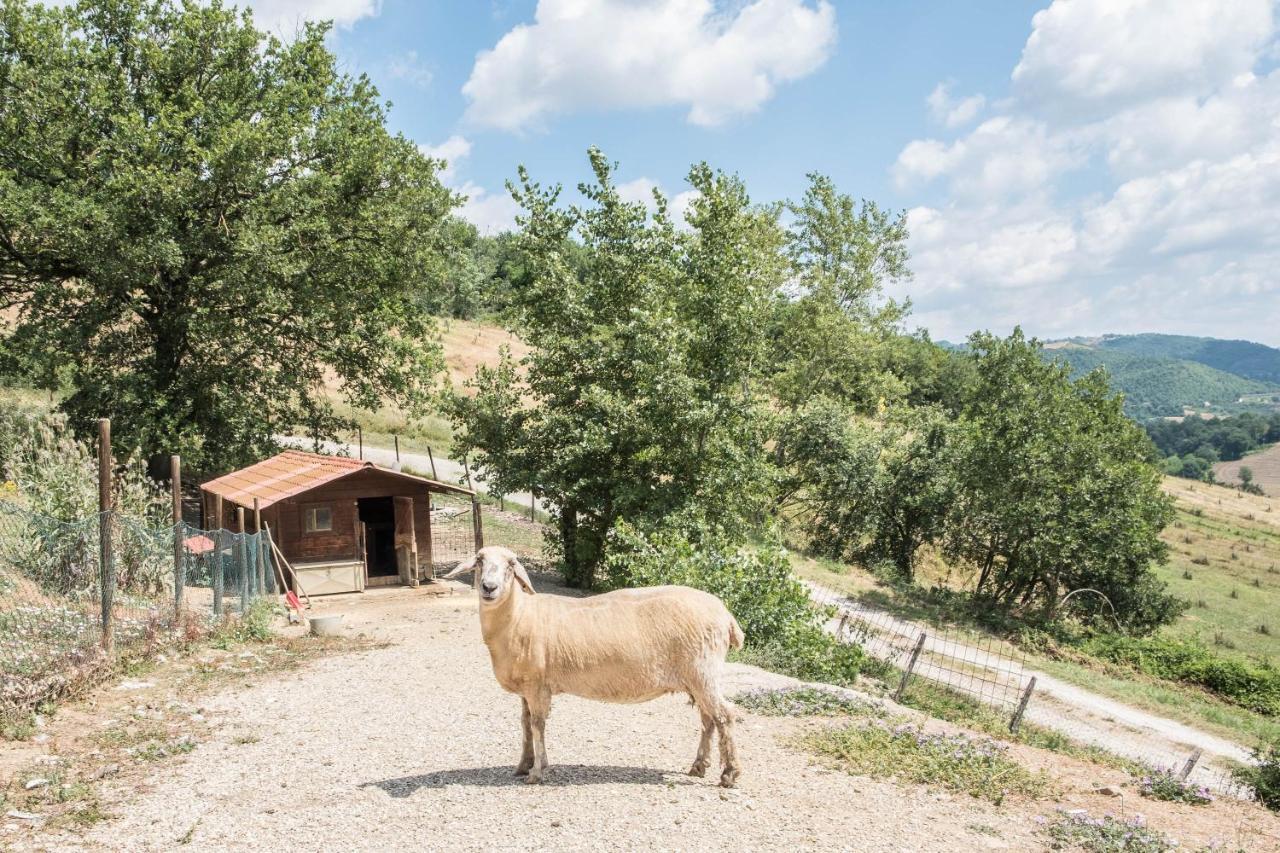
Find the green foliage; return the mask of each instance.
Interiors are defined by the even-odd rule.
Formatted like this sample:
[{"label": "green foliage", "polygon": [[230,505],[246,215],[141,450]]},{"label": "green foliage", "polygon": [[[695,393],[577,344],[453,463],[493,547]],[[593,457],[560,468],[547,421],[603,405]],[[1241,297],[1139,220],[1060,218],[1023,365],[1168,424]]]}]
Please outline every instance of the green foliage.
[{"label": "green foliage", "polygon": [[1220,657],[1198,640],[1159,636],[1140,638],[1111,634],[1104,634],[1085,640],[1080,646],[1085,652],[1108,661],[1126,665],[1154,677],[1196,685],[1232,703],[1263,714],[1280,715],[1280,671],[1269,664],[1258,664],[1238,659]]},{"label": "green foliage", "polygon": [[738,547],[723,530],[682,519],[671,521],[654,531],[642,531],[622,520],[612,534],[610,551],[604,565],[605,582],[610,588],[675,584],[702,589],[721,598],[743,628],[748,649],[745,660],[801,679],[851,685],[864,668],[875,666],[857,646],[840,643],[821,626],[827,615],[813,607],[806,588],[791,573],[789,560],[782,549],[771,544],[756,548]]},{"label": "green foliage", "polygon": [[1096,345],[1108,351],[1121,351],[1135,354],[1181,359],[1198,363],[1232,374],[1280,386],[1280,349],[1244,340],[1232,340],[1148,333],[1148,334],[1104,336]]},{"label": "green foliage", "polygon": [[1280,740],[1255,749],[1252,763],[1238,767],[1235,772],[1236,778],[1252,788],[1258,801],[1273,811],[1280,811]]},{"label": "green foliage", "polygon": [[955,495],[943,542],[947,556],[977,567],[976,594],[1004,605],[1039,606],[1055,617],[1059,601],[1072,590],[1090,588],[1104,595],[1112,607],[1100,607],[1096,596],[1078,596],[1070,602],[1072,613],[1110,621],[1113,616],[1134,630],[1149,631],[1176,618],[1185,605],[1168,595],[1151,568],[1166,559],[1167,549],[1159,534],[1173,518],[1172,501],[1161,492],[1159,472],[1147,462],[1150,446],[1142,430],[1127,419],[1102,372],[1071,381],[1065,368],[1042,359],[1040,345],[1017,330],[1007,340],[976,333],[969,344],[979,381],[959,420],[954,441]]},{"label": "green foliage", "polygon": [[797,510],[816,552],[834,559],[854,559],[869,564],[889,563],[903,579],[912,579],[916,554],[921,545],[935,540],[940,534],[952,500],[954,463],[948,450],[953,424],[939,408],[894,408],[880,423],[851,417],[843,406],[825,398],[814,401],[786,421],[780,441],[787,446],[791,464],[783,484],[784,506]]},{"label": "green foliage", "polygon": [[[1165,456],[1164,468],[1167,473],[1192,479],[1213,481],[1212,463],[1236,460],[1250,452],[1280,440],[1280,411],[1268,416],[1247,412],[1230,418],[1186,418],[1180,421],[1149,421],[1145,428],[1159,452]],[[1240,475],[1245,490],[1258,492],[1252,482],[1253,472],[1242,467]]]},{"label": "green foliage", "polygon": [[368,79],[345,76],[325,44],[327,26],[309,24],[287,44],[256,31],[250,17],[220,4],[112,0],[53,8],[19,1],[4,4],[0,19],[0,289],[16,313],[3,347],[9,366],[46,388],[70,386],[62,407],[78,431],[88,431],[97,416],[112,416],[118,447],[181,453],[191,467],[232,465],[273,450],[272,434],[297,429],[330,436],[345,423],[321,391],[335,377],[346,402],[370,409],[386,398],[411,410],[424,406],[439,359],[419,294],[440,284],[454,238],[448,215],[458,201],[437,179],[437,167],[410,140],[385,130],[385,107]]},{"label": "green foliage", "polygon": [[1098,818],[1091,817],[1083,809],[1062,813],[1046,826],[1046,833],[1053,842],[1053,849],[1081,850],[1087,853],[1169,853],[1179,848],[1176,843],[1163,834],[1148,827],[1141,815],[1121,820],[1108,815]]},{"label": "green foliage", "polygon": [[786,716],[799,717],[810,716],[877,715],[879,711],[867,703],[834,690],[811,687],[791,687],[776,689],[756,689],[735,696],[733,700],[739,707],[768,716]]},{"label": "green foliage", "polygon": [[847,772],[917,784],[936,785],[998,804],[1011,794],[1037,798],[1046,792],[1049,783],[1043,773],[1032,773],[1005,754],[1007,747],[992,740],[974,738],[961,734],[946,735],[926,732],[915,725],[873,722],[812,731],[800,739],[801,744],[817,754],[833,758]]},{"label": "green foliage", "polygon": [[543,190],[522,170],[515,194],[525,213],[517,243],[529,274],[513,292],[511,310],[518,333],[534,348],[519,370],[508,356],[494,369],[480,369],[474,381],[475,397],[455,396],[456,452],[467,453],[497,493],[534,488],[555,510],[557,548],[568,582],[589,588],[606,550],[606,535],[619,518],[639,523],[691,508],[729,524],[755,515],[763,506],[768,474],[763,449],[765,410],[753,386],[766,354],[761,331],[787,273],[777,211],[752,205],[740,180],[699,165],[690,170],[689,181],[699,195],[687,215],[689,231],[677,229],[660,194],[652,217],[643,204],[622,201],[605,155],[594,149],[589,154],[596,182],[579,187],[588,204],[565,209],[558,202],[559,189]]}]

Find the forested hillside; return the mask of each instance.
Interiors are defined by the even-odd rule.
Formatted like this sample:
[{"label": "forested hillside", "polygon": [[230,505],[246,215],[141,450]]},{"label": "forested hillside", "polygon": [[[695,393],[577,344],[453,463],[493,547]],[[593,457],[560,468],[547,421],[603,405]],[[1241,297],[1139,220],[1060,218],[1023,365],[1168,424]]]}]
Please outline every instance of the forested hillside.
[{"label": "forested hillside", "polygon": [[[1226,371],[1196,360],[1174,356],[1172,347],[1162,351],[1152,339],[1192,340],[1246,346],[1245,342],[1212,341],[1208,339],[1184,339],[1177,336],[1141,335],[1121,338],[1105,338],[1093,343],[1078,341],[1052,342],[1044,350],[1045,356],[1070,365],[1074,376],[1079,376],[1104,366],[1110,375],[1113,386],[1125,393],[1125,412],[1138,420],[1154,417],[1182,415],[1185,407],[1217,409],[1236,404],[1242,395],[1263,393],[1276,389],[1275,383]],[[1252,360],[1250,369],[1256,373],[1268,370],[1266,360],[1259,357]],[[1274,353],[1280,360],[1280,351],[1259,345],[1247,344]],[[1245,364],[1242,357],[1230,363]],[[1111,341],[1119,342],[1114,348]]]},{"label": "forested hillside", "polygon": [[1098,340],[1096,347],[1106,350],[1160,358],[1170,358],[1193,362],[1242,377],[1280,386],[1280,349],[1248,341],[1148,333],[1133,335],[1107,335]]}]

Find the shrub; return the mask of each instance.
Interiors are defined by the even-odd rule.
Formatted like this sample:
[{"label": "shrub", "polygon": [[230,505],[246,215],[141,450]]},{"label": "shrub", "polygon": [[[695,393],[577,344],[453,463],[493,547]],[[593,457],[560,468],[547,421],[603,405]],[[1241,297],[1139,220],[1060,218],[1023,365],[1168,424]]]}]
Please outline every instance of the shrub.
[{"label": "shrub", "polygon": [[1254,749],[1253,764],[1239,767],[1235,772],[1235,778],[1252,788],[1258,801],[1273,811],[1280,811],[1280,740]]},{"label": "shrub", "polygon": [[1182,780],[1173,770],[1161,770],[1142,777],[1139,781],[1140,791],[1143,796],[1163,801],[1182,802],[1198,805],[1208,804],[1214,800],[1207,787]]},{"label": "shrub", "polygon": [[1008,757],[1005,746],[987,738],[974,738],[961,734],[931,734],[912,724],[891,726],[878,722],[814,731],[802,737],[800,743],[812,751],[835,759],[849,772],[919,784],[937,785],[999,804],[1009,793],[1037,797],[1047,788],[1047,779],[1041,774],[1034,774]]},{"label": "shrub", "polygon": [[721,598],[743,628],[747,648],[742,659],[804,679],[849,685],[871,662],[858,646],[840,643],[822,628],[826,614],[814,606],[805,587],[793,574],[785,550],[773,544],[751,549],[734,544],[722,530],[683,518],[674,520],[653,531],[645,532],[622,520],[615,526],[604,568],[604,581],[610,588],[678,584],[705,590]]},{"label": "shrub", "polygon": [[1047,824],[1046,833],[1053,841],[1053,849],[1074,849],[1097,853],[1165,853],[1176,849],[1176,842],[1161,833],[1147,827],[1141,814],[1127,820],[1119,820],[1109,815],[1099,818],[1090,817],[1083,809],[1061,813],[1057,819]]},{"label": "shrub", "polygon": [[1272,715],[1280,714],[1280,672],[1268,663],[1259,664],[1220,657],[1199,641],[1164,637],[1136,638],[1112,634],[1093,637],[1083,643],[1083,649],[1088,653],[1113,662],[1128,665],[1141,672],[1160,678],[1193,684],[1216,694],[1230,702],[1260,713]]}]

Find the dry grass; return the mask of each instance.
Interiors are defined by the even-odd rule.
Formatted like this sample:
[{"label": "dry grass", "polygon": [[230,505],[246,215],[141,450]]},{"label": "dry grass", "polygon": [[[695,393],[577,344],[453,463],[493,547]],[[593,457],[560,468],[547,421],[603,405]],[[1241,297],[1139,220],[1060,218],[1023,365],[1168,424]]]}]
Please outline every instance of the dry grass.
[{"label": "dry grass", "polygon": [[1239,472],[1242,467],[1248,467],[1253,472],[1254,482],[1262,488],[1268,497],[1280,498],[1280,443],[1247,455],[1240,460],[1218,463],[1213,466],[1214,477],[1221,482],[1231,484],[1239,484]]}]

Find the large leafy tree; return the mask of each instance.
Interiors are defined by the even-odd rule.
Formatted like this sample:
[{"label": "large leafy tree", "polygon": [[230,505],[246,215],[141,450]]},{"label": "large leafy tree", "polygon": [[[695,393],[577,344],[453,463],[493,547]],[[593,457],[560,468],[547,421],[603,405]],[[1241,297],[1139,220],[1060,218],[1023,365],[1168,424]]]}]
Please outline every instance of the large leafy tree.
[{"label": "large leafy tree", "polygon": [[1171,500],[1160,491],[1160,473],[1150,464],[1151,448],[1143,430],[1123,415],[1123,398],[1111,391],[1105,374],[1098,370],[1073,382],[1066,367],[1043,360],[1038,343],[1017,331],[1005,340],[981,332],[969,340],[978,380],[956,428],[954,498],[944,544],[948,554],[977,568],[976,594],[1006,605],[1041,606],[1052,613],[1067,593],[1087,587],[1107,597],[1110,607],[1091,594],[1073,599],[1073,606],[1111,618],[1111,613],[1135,629],[1148,630],[1175,618],[1184,605],[1169,596],[1151,568],[1165,559],[1167,550],[1159,533],[1173,519]]},{"label": "large leafy tree", "polygon": [[579,186],[586,203],[568,208],[558,203],[559,188],[543,189],[523,173],[514,192],[524,211],[519,239],[526,275],[511,296],[514,327],[534,349],[521,366],[507,359],[494,370],[479,372],[474,398],[457,398],[458,447],[472,453],[491,484],[500,491],[533,488],[555,508],[558,545],[569,581],[589,587],[605,551],[607,533],[620,518],[639,524],[687,511],[714,522],[740,520],[760,506],[767,485],[764,452],[765,412],[757,385],[767,357],[764,330],[787,271],[777,209],[753,206],[739,180],[701,165],[692,168],[688,179],[699,196],[687,215],[688,231],[677,228],[661,195],[654,195],[655,213],[621,198],[604,154],[590,151],[594,182]]},{"label": "large leafy tree", "polygon": [[370,81],[341,74],[324,43],[327,26],[308,25],[288,44],[256,31],[250,17],[218,3],[109,0],[56,11],[14,0],[0,12],[0,293],[10,317],[4,353],[43,385],[70,384],[63,407],[82,430],[97,416],[113,416],[119,441],[155,452],[181,451],[203,465],[231,464],[269,449],[273,432],[302,428],[323,436],[342,425],[323,391],[328,381],[353,404],[371,407],[386,397],[412,410],[424,405],[439,361],[421,291],[439,283],[455,232],[448,217],[457,200],[436,178],[438,164],[422,156],[409,140],[386,131],[384,107]]}]

